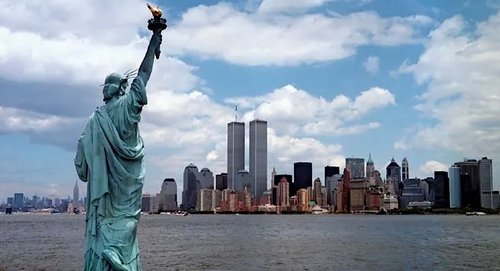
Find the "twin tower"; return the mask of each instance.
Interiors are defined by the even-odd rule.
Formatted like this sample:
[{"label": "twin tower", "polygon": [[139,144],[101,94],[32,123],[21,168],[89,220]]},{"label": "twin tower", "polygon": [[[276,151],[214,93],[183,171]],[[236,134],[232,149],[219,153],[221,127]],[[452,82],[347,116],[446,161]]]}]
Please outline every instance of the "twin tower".
[{"label": "twin tower", "polygon": [[267,188],[267,121],[255,119],[249,123],[249,171],[245,171],[245,123],[236,121],[228,123],[227,142],[227,180],[228,188],[240,193],[246,188],[252,195],[257,200]]}]

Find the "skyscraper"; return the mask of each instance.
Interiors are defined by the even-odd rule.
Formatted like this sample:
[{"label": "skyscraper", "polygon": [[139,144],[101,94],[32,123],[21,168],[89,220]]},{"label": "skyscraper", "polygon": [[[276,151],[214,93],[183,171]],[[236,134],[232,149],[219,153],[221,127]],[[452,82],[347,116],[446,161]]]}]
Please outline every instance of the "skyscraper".
[{"label": "skyscraper", "polygon": [[470,208],[481,208],[481,193],[479,175],[479,169],[477,160],[473,159],[470,159],[454,163],[454,165],[459,167],[460,179],[461,208],[469,207]]},{"label": "skyscraper", "polygon": [[278,185],[277,196],[278,200],[277,201],[277,205],[281,207],[280,209],[282,210],[286,210],[289,205],[289,184],[286,178],[282,178],[279,183]]},{"label": "skyscraper", "polygon": [[325,179],[325,183],[327,196],[327,204],[330,205],[335,205],[336,201],[335,196],[335,191],[338,186],[338,183],[342,180],[342,176],[339,174],[335,174],[335,175],[328,177]]},{"label": "skyscraper", "polygon": [[409,168],[408,161],[406,157],[404,157],[402,161],[402,179],[403,183],[404,181],[409,179]]},{"label": "skyscraper", "polygon": [[493,196],[492,192],[493,188],[492,177],[492,160],[487,158],[488,157],[484,157],[478,161],[481,196],[481,207],[486,208],[493,208]]},{"label": "skyscraper", "polygon": [[454,165],[449,168],[449,177],[450,181],[449,185],[450,203],[450,208],[461,208],[461,193],[460,172],[460,168]]},{"label": "skyscraper", "polygon": [[24,207],[24,194],[22,193],[15,193],[14,196],[13,205],[15,208],[16,209],[22,209],[20,208]]},{"label": "skyscraper", "polygon": [[340,174],[340,168],[336,166],[326,166],[324,170],[325,174],[324,178],[325,180],[329,177],[331,177],[335,175]]},{"label": "skyscraper", "polygon": [[79,192],[78,181],[75,181],[75,185],[73,191],[73,208],[78,208],[79,206]]},{"label": "skyscraper", "polygon": [[177,210],[178,203],[177,200],[177,185],[174,178],[167,178],[163,181],[160,193],[160,199],[158,200],[159,204],[158,208],[160,212],[163,211],[173,211]]},{"label": "skyscraper", "polygon": [[216,189],[221,191],[228,188],[228,183],[227,178],[228,174],[226,173],[216,174]]},{"label": "skyscraper", "polygon": [[297,162],[295,163],[294,164],[294,179],[295,189],[298,190],[303,188],[306,189],[309,187],[312,187],[312,163],[310,162]]},{"label": "skyscraper", "polygon": [[207,168],[203,168],[199,173],[199,180],[201,185],[201,189],[213,189],[214,185],[214,177],[212,172]]},{"label": "skyscraper", "polygon": [[366,176],[369,180],[370,179],[374,178],[374,173],[375,169],[374,167],[374,163],[371,156],[371,154],[370,152],[368,160],[366,164]]},{"label": "skyscraper", "polygon": [[146,213],[155,212],[155,197],[149,194],[143,194],[142,197],[142,206],[141,211]]},{"label": "skyscraper", "polygon": [[361,179],[365,178],[364,159],[365,158],[346,158],[346,168],[350,173],[351,180],[352,179]]},{"label": "skyscraper", "polygon": [[185,168],[184,173],[183,181],[182,204],[182,208],[186,210],[193,209],[196,207],[197,195],[197,190],[201,189],[201,185],[198,179],[198,173],[199,175],[198,169],[195,165],[191,163]]},{"label": "skyscraper", "polygon": [[448,172],[444,171],[435,171],[434,174],[434,178],[435,182],[434,187],[435,202],[434,207],[437,208],[450,208],[450,184],[448,174]]},{"label": "skyscraper", "polygon": [[228,122],[227,145],[227,158],[228,188],[234,190],[235,186],[234,182],[237,171],[244,170],[245,162],[245,124],[242,122]]},{"label": "skyscraper", "polygon": [[250,175],[252,179],[253,183],[253,187],[251,189],[254,198],[259,198],[263,192],[267,190],[267,121],[259,120],[256,119],[250,122],[249,127],[249,135],[250,139],[249,146],[249,157]]},{"label": "skyscraper", "polygon": [[320,179],[318,178],[316,178],[313,183],[314,187],[313,194],[313,198],[316,204],[320,206],[323,206],[322,197],[323,197],[322,192],[322,184]]},{"label": "skyscraper", "polygon": [[386,168],[386,178],[388,182],[393,184],[395,193],[399,195],[400,193],[401,173],[401,169],[399,165],[395,162],[394,158],[392,158],[390,163],[389,164]]},{"label": "skyscraper", "polygon": [[234,191],[237,192],[243,192],[245,188],[247,189],[252,188],[253,184],[249,173],[247,170],[241,170],[236,173],[234,183],[235,186]]}]

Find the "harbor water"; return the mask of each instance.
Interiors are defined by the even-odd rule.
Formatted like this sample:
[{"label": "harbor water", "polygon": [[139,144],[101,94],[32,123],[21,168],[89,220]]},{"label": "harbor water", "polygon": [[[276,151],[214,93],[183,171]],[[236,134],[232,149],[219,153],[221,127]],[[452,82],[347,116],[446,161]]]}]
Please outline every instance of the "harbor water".
[{"label": "harbor water", "polygon": [[[190,215],[186,216],[144,215],[141,219],[138,232],[143,270],[500,270],[500,216],[422,215],[218,215]],[[83,264],[85,215],[55,214],[49,215],[15,214],[11,215],[0,215],[0,270],[82,270]]]}]

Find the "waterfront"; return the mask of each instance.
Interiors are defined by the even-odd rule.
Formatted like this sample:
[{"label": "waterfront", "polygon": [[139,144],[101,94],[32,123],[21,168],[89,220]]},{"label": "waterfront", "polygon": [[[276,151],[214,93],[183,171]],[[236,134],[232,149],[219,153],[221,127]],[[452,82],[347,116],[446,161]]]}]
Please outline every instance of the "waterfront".
[{"label": "waterfront", "polygon": [[[500,270],[500,215],[472,217],[456,215],[410,215],[406,216],[346,215],[329,215],[323,216],[301,215],[191,215],[184,217],[153,215],[141,216],[138,236],[140,240],[141,258],[144,270],[366,270]],[[81,270],[83,264],[84,216],[67,214],[45,215],[18,214],[14,215],[0,215],[0,270]]]}]

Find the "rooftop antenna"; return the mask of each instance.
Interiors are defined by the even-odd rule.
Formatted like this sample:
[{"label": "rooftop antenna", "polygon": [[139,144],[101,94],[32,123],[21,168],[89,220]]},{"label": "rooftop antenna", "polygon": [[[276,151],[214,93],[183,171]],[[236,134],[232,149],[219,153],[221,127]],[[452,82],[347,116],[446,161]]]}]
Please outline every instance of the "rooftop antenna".
[{"label": "rooftop antenna", "polygon": [[235,122],[239,121],[238,120],[238,116],[237,111],[238,111],[238,107],[236,104],[234,109],[235,111]]}]

